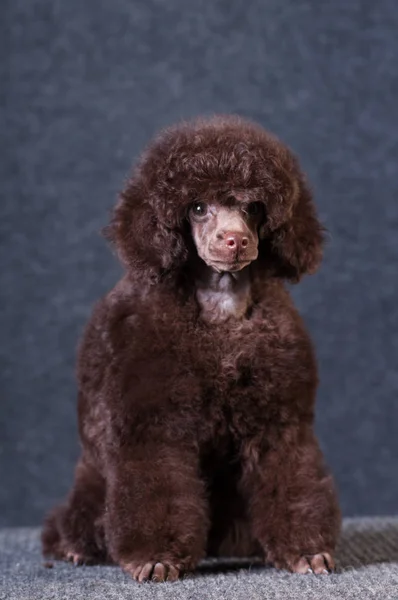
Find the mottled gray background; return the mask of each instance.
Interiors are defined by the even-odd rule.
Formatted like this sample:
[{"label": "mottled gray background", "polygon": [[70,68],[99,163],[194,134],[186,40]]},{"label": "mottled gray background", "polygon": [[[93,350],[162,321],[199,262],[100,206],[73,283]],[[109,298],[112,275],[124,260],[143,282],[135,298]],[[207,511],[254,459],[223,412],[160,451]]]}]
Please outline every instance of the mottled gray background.
[{"label": "mottled gray background", "polygon": [[224,0],[189,2],[185,0],[9,0],[1,3],[1,163],[1,317],[0,524],[38,524],[47,508],[63,496],[69,486],[78,449],[75,413],[74,357],[77,340],[94,300],[114,284],[120,270],[99,233],[132,162],[152,134],[162,126],[199,113],[232,112],[256,119],[291,145],[301,160],[314,186],[320,214],[331,234],[322,271],[293,290],[317,346],[321,371],[317,426],[323,447],[338,482],[345,515],[396,513],[398,506],[398,443],[397,428],[398,406],[398,235],[398,110],[398,3],[394,0],[337,0],[329,3],[316,0]]}]

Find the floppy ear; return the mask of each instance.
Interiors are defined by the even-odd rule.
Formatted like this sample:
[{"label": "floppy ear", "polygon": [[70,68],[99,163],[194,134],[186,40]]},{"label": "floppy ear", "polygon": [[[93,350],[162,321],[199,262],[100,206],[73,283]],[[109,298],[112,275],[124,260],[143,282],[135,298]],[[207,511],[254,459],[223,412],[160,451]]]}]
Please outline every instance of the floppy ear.
[{"label": "floppy ear", "polygon": [[304,178],[300,175],[294,186],[291,206],[288,219],[274,231],[271,243],[272,248],[276,255],[284,276],[295,282],[299,281],[302,275],[314,273],[321,262],[324,237],[324,229],[318,220],[310,191]]},{"label": "floppy ear", "polygon": [[114,210],[111,222],[103,231],[104,235],[116,248],[119,257],[128,270],[139,270],[153,277],[159,276],[180,266],[186,260],[188,252],[182,231],[177,224],[167,224],[161,221],[153,206],[161,200],[146,197],[145,193],[139,181],[133,180],[129,181],[125,191],[121,194]]}]

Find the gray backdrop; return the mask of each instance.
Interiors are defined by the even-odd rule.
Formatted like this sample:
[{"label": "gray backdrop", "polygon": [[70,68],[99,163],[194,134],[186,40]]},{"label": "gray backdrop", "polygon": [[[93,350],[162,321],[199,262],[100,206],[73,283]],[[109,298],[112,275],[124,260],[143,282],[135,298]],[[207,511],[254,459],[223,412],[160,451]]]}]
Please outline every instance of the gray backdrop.
[{"label": "gray backdrop", "polygon": [[1,215],[1,331],[0,524],[38,524],[46,510],[67,492],[78,450],[75,411],[74,357],[77,340],[95,299],[111,287],[120,275],[119,267],[99,234],[131,164],[153,132],[183,117],[212,112],[231,112],[251,117],[275,132],[297,152],[313,184],[320,214],[331,234],[322,271],[293,290],[316,343],[321,369],[317,427],[325,453],[337,479],[344,512],[348,515],[395,513],[398,507],[397,444],[398,217],[398,131],[398,3],[394,0],[300,0],[216,0],[212,1],[164,0],[3,0],[1,7]]}]

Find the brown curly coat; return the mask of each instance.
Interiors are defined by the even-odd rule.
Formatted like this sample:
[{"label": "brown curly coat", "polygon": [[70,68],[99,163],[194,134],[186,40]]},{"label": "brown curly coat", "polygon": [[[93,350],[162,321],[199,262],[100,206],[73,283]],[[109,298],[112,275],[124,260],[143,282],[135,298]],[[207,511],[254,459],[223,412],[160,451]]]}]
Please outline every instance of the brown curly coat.
[{"label": "brown curly coat", "polygon": [[[65,504],[55,509],[46,520],[43,535],[43,553],[80,562],[112,561],[121,565],[137,580],[175,580],[183,571],[192,570],[206,554],[238,556],[259,554],[276,566],[299,572],[323,572],[333,568],[333,555],[340,524],[340,514],[331,476],[327,473],[313,429],[317,373],[312,344],[283,280],[298,281],[303,274],[315,271],[322,257],[323,230],[317,219],[309,189],[294,157],[286,147],[258,126],[236,117],[216,117],[187,123],[164,131],[147,149],[120,198],[107,232],[127,270],[123,279],[97,304],[84,336],[78,357],[79,417],[82,454],[77,466],[74,486]],[[186,211],[196,199],[222,201],[232,193],[248,202],[262,202],[266,213],[258,247],[258,258],[244,270],[249,274],[251,304],[243,317],[216,323],[202,319],[196,296],[196,271],[198,259]]]}]

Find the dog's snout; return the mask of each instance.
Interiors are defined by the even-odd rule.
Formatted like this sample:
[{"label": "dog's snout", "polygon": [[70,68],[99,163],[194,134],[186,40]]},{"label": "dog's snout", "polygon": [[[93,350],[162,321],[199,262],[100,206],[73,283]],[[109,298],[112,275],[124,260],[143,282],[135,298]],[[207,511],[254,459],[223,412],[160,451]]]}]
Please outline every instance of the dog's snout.
[{"label": "dog's snout", "polygon": [[229,231],[224,234],[225,243],[228,248],[233,249],[239,250],[247,247],[249,242],[248,238],[243,233],[237,232],[233,232]]},{"label": "dog's snout", "polygon": [[[218,271],[222,267],[226,270],[237,271],[256,259],[258,255],[258,237],[254,221],[252,220],[245,221],[241,214],[229,208],[222,207],[216,207],[215,212],[217,217],[213,222],[209,221],[208,230],[208,246],[203,254],[208,256],[208,264],[215,264]],[[202,258],[206,263],[206,258]],[[213,229],[210,227],[213,223]]]}]

